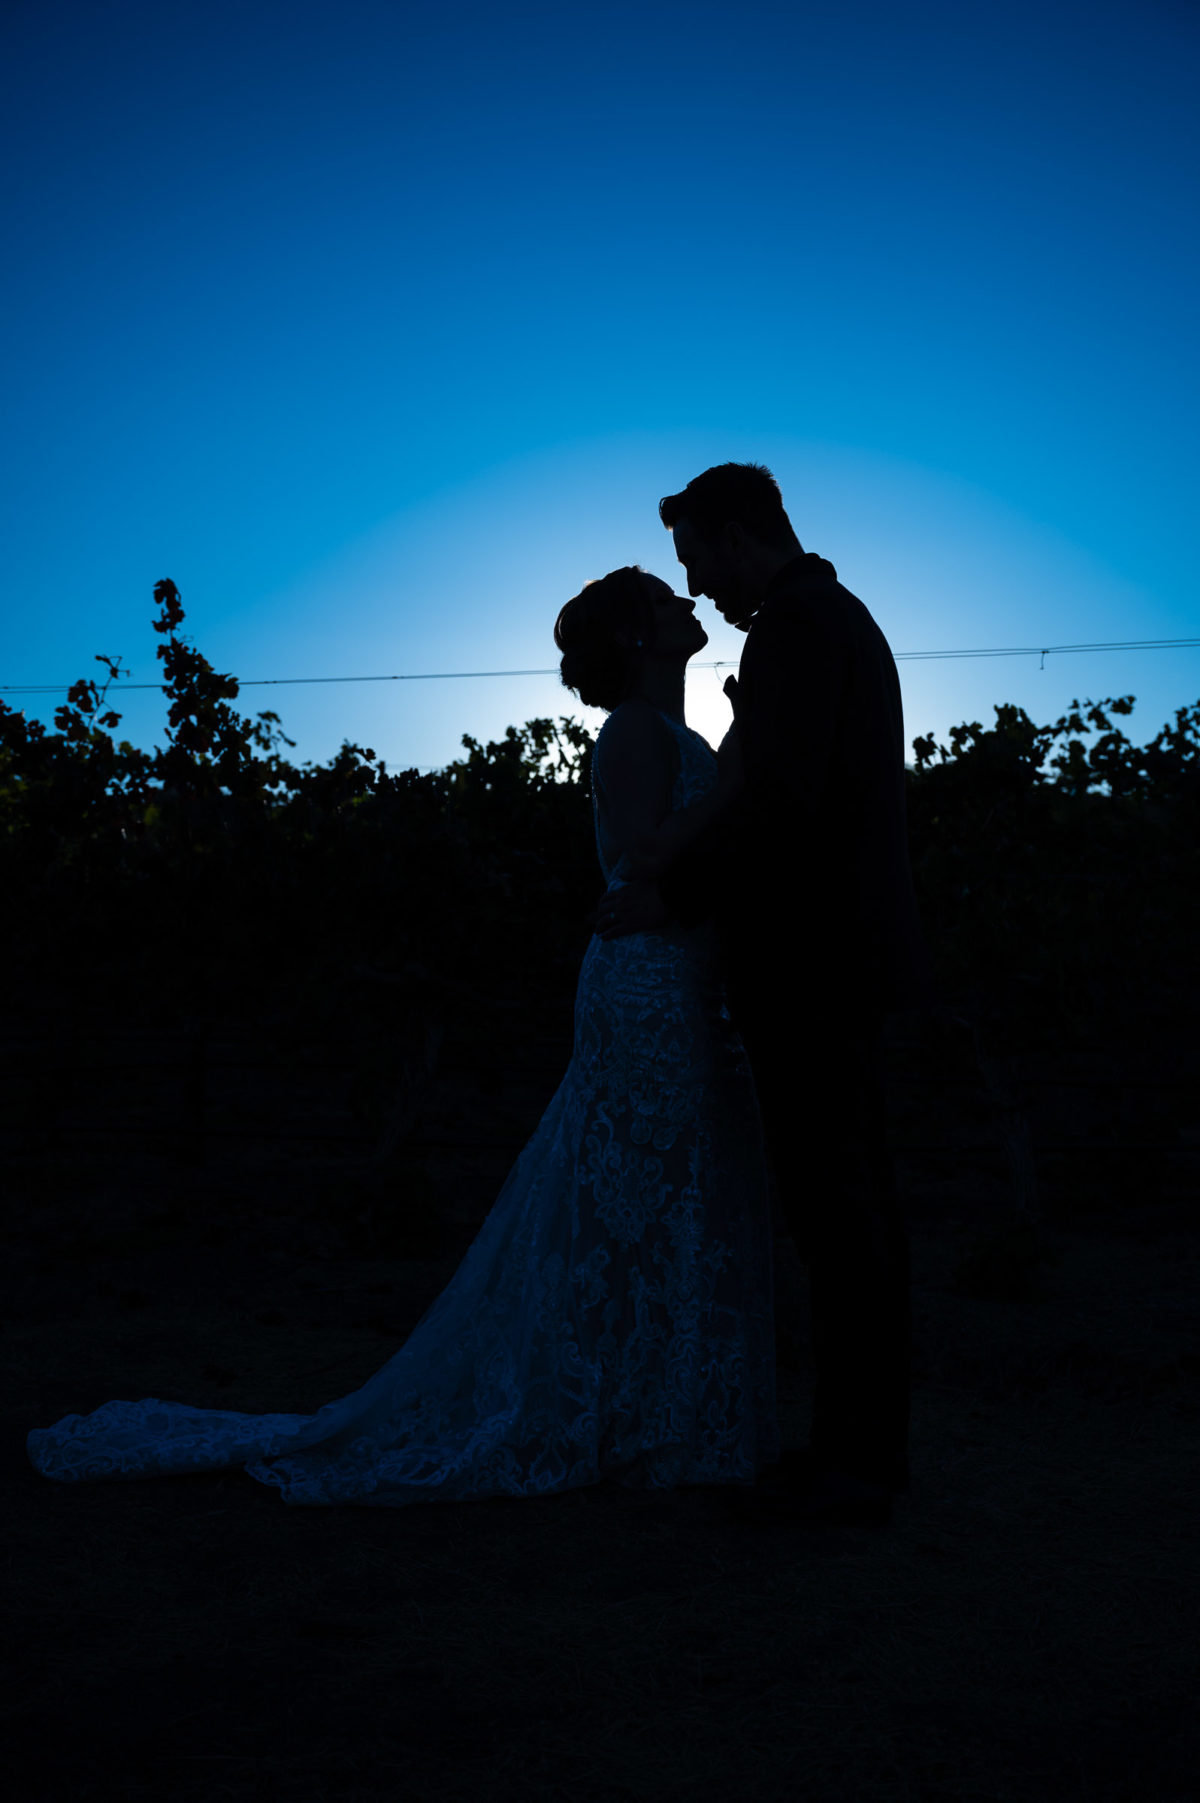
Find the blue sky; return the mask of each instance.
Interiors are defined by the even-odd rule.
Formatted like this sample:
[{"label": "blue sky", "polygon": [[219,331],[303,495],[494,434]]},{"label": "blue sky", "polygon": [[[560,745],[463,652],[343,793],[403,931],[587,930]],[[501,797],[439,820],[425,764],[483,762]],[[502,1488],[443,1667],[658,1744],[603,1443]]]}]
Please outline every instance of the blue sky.
[{"label": "blue sky", "polygon": [[[330,5],[8,2],[0,29],[5,244],[4,582],[0,683],[71,681],[105,651],[153,681],[152,584],[165,575],[179,583],[195,642],[220,667],[246,678],[553,666],[553,617],[587,578],[634,560],[675,582],[678,572],[655,504],[706,464],[736,456],[771,464],[803,545],[831,558],[900,651],[1178,636],[1200,632],[1195,570],[1200,12],[1184,0],[1107,5],[525,5],[425,10],[365,0]],[[245,709],[277,708],[301,758],[327,759],[346,736],[371,745],[393,766],[437,766],[457,754],[462,732],[485,738],[538,713],[587,713],[551,678],[245,690]],[[1135,737],[1200,697],[1200,649],[1031,660],[900,664],[909,737],[1016,700],[1046,720],[1077,695],[1136,693]],[[715,739],[728,718],[716,671],[695,670],[687,698],[693,722]],[[121,732],[146,745],[162,738],[160,697],[130,693]],[[736,658],[742,639],[707,610],[711,657]],[[55,699],[7,697],[48,720]]]}]

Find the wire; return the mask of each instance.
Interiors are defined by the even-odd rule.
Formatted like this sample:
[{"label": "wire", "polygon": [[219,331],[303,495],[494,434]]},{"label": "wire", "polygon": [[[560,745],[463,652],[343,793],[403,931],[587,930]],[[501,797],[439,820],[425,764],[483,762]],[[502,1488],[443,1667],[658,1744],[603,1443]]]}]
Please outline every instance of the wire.
[{"label": "wire", "polygon": [[[1200,637],[1135,641],[1119,641],[1020,647],[958,649],[893,653],[897,661],[1040,656],[1044,663],[1045,656],[1100,651],[1200,648]],[[388,675],[330,676],[307,678],[237,679],[239,689],[254,686],[279,686],[359,682],[441,680],[559,676],[557,667],[539,669],[431,672]],[[64,694],[74,683],[15,685],[0,684],[0,694]],[[114,692],[114,700],[134,690],[166,690],[166,683],[122,683]],[[717,669],[736,667],[736,658],[704,662],[693,667]]]},{"label": "wire", "polygon": [[[558,669],[502,671],[468,671],[334,677],[263,679],[236,679],[239,687],[382,681],[444,680],[484,677],[507,677],[559,675]],[[61,693],[73,684],[47,684],[43,685],[0,685],[0,693]],[[121,685],[115,694],[123,695],[135,690],[165,690],[166,684],[132,683]]]},{"label": "wire", "polygon": [[1039,656],[1107,650],[1134,650],[1200,647],[1200,637],[1194,638],[1166,639],[1145,641],[1101,642],[1032,647],[895,653],[896,661],[949,658],[1023,656]]}]

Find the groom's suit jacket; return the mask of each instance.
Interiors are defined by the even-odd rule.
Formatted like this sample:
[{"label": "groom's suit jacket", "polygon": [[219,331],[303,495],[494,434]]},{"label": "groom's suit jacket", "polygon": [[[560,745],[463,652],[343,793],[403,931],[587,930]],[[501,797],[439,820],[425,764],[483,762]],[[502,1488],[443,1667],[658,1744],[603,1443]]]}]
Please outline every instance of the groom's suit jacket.
[{"label": "groom's suit jacket", "polygon": [[913,892],[905,817],[903,714],[898,674],[887,640],[862,602],[839,583],[832,563],[804,552],[776,574],[749,628],[739,668],[737,716],[746,770],[745,791],[725,821],[694,842],[659,884],[666,903],[685,925],[716,915],[733,1014],[785,1006],[876,1012],[921,1005],[931,998],[930,970]]}]

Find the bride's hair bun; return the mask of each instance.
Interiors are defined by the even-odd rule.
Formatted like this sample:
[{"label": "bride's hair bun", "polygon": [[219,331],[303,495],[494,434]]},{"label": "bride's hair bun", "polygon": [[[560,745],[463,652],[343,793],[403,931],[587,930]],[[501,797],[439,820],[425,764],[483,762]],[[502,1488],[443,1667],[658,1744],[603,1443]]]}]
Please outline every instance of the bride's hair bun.
[{"label": "bride's hair bun", "polygon": [[585,704],[611,712],[626,698],[636,657],[618,642],[617,634],[624,631],[634,643],[640,639],[649,644],[654,632],[653,605],[645,585],[645,573],[640,566],[626,566],[590,582],[562,608],[554,628],[555,643],[561,653],[560,679]]}]

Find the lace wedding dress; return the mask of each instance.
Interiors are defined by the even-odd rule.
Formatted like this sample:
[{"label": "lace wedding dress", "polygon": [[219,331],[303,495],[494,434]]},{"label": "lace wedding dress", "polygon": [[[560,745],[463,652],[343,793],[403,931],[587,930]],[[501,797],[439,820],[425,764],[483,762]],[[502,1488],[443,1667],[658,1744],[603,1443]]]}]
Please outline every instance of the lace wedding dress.
[{"label": "lace wedding dress", "polygon": [[[748,1066],[723,1004],[710,928],[592,940],[582,963],[576,999],[574,1051],[564,1079],[455,1274],[395,1355],[359,1389],[310,1415],[236,1413],[163,1400],[115,1401],[27,1434],[28,1456],[42,1475],[65,1483],[240,1468],[292,1504],[399,1506],[431,1501],[545,1494],[610,1479],[637,1488],[753,1483],[759,1469],[779,1459],[775,1379],[771,1233],[757,1107]],[[716,779],[715,755],[697,734],[664,715],[680,746],[673,809],[697,801]],[[600,862],[609,888],[624,880],[606,852],[603,727],[595,749],[593,791]]]}]

